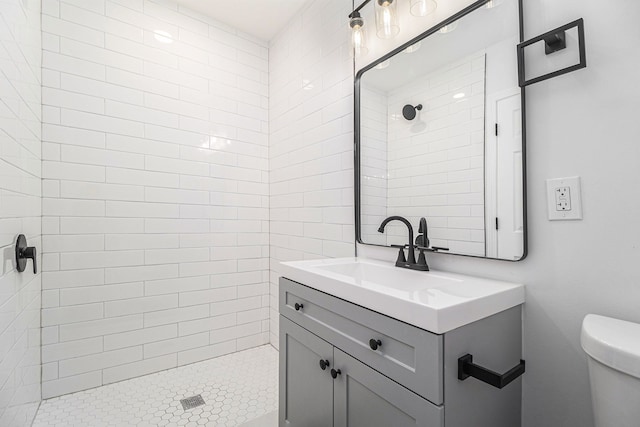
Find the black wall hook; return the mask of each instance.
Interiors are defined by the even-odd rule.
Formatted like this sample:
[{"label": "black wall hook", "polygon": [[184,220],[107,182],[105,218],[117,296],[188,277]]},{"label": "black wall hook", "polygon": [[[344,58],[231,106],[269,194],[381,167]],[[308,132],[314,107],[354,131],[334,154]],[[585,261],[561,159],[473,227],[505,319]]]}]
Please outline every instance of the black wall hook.
[{"label": "black wall hook", "polygon": [[504,374],[499,374],[473,363],[473,357],[470,353],[458,359],[458,379],[462,381],[471,376],[494,387],[501,389],[525,373],[525,361],[521,359],[519,364]]},{"label": "black wall hook", "polygon": [[27,259],[32,259],[33,265],[33,273],[36,274],[37,272],[37,252],[35,247],[28,247],[26,237],[22,234],[20,234],[17,240],[15,249],[17,268],[17,272],[24,272],[26,268],[27,263]]}]

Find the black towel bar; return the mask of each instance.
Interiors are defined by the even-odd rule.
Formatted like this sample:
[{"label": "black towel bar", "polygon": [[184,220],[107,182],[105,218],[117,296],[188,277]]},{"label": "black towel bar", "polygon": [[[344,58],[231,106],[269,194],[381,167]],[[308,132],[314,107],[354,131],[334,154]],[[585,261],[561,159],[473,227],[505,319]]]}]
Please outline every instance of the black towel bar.
[{"label": "black towel bar", "polygon": [[525,371],[525,361],[521,359],[519,364],[504,374],[499,374],[488,369],[480,366],[473,363],[473,357],[470,353],[458,359],[458,380],[465,380],[470,376],[495,387],[501,389],[522,375]]}]

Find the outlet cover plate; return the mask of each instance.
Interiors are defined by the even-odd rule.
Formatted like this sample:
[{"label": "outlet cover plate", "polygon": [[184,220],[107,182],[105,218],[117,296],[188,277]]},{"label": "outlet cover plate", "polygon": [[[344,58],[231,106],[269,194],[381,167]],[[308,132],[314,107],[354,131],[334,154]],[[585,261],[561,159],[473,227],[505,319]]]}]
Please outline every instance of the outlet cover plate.
[{"label": "outlet cover plate", "polygon": [[548,217],[550,221],[559,220],[582,220],[582,214],[581,189],[580,177],[572,177],[552,179],[547,180]]}]

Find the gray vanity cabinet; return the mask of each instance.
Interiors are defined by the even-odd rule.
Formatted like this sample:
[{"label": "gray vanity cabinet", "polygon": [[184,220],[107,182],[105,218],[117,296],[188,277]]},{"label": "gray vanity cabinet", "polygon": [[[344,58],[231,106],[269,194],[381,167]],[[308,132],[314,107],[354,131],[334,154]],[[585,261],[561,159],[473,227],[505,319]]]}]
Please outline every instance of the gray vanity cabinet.
[{"label": "gray vanity cabinet", "polygon": [[280,383],[280,425],[295,427],[367,427],[378,426],[401,427],[443,427],[442,410],[395,382],[284,317],[280,321]]},{"label": "gray vanity cabinet", "polygon": [[[443,387],[442,354],[443,341],[441,335],[437,335],[389,317],[283,278],[280,282],[280,314],[344,351],[377,371],[408,388],[428,400],[436,404],[442,404],[444,397]],[[370,340],[382,343],[377,349],[371,349]]]},{"label": "gray vanity cabinet", "polygon": [[327,342],[312,334],[287,319],[280,319],[280,383],[286,392],[280,395],[280,425],[285,425],[293,427],[329,427],[333,425],[331,417],[333,410],[333,380],[328,366],[323,370],[320,366],[320,360],[332,362],[333,358],[333,346]]},{"label": "gray vanity cabinet", "polygon": [[507,372],[521,357],[521,308],[517,306],[443,334],[435,334],[281,277],[280,282],[280,427],[518,427],[520,423],[521,377],[500,390],[473,378],[458,380],[458,360],[470,353],[477,362],[496,372]]}]

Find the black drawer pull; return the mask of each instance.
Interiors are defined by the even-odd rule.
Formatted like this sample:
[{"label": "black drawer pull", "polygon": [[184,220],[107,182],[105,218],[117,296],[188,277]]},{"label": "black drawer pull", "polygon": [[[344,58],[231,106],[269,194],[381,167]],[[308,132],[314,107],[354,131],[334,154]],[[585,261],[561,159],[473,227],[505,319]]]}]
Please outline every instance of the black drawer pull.
[{"label": "black drawer pull", "polygon": [[331,375],[333,379],[336,379],[338,375],[341,375],[341,371],[340,369],[336,370],[335,369],[331,369]]},{"label": "black drawer pull", "polygon": [[320,360],[319,364],[321,369],[324,370],[322,371],[326,370],[326,368],[330,366],[330,364],[329,360]]},{"label": "black drawer pull", "polygon": [[300,311],[304,306],[303,304],[295,303],[294,307],[296,311]]},{"label": "black drawer pull", "polygon": [[375,351],[379,349],[378,348],[382,346],[382,344],[381,340],[378,340],[372,339],[369,341],[369,345],[371,349]]}]

